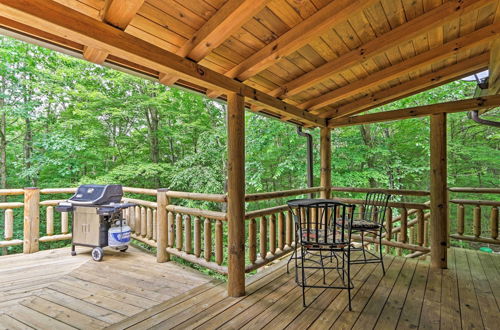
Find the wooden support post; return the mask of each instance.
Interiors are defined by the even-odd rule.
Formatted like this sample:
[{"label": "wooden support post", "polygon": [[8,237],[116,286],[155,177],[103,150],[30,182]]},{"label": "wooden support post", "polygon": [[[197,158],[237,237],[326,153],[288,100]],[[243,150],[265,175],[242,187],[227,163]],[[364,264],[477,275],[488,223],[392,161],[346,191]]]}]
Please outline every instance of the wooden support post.
[{"label": "wooden support post", "polygon": [[170,260],[170,256],[166,251],[168,235],[167,212],[168,199],[166,193],[169,189],[157,189],[157,207],[156,211],[157,217],[157,262],[162,263]]},{"label": "wooden support post", "polygon": [[244,201],[245,193],[245,131],[244,100],[243,96],[235,93],[228,93],[227,97],[228,103],[227,109],[228,151],[228,166],[227,170],[228,180],[228,249],[228,283],[227,288],[229,296],[234,297],[244,296],[245,292],[245,222],[244,218],[245,212],[245,205]]},{"label": "wooden support post", "polygon": [[327,199],[331,198],[331,129],[327,128],[320,128],[320,162],[321,166],[320,175],[320,186],[325,187],[325,190],[321,192],[320,196]]},{"label": "wooden support post", "polygon": [[39,251],[39,212],[40,192],[39,188],[24,188],[24,234],[23,253],[33,253]]},{"label": "wooden support post", "polygon": [[447,166],[446,113],[439,113],[430,116],[430,172],[431,228],[431,267],[437,269],[443,269],[447,268],[447,253],[448,225]]}]

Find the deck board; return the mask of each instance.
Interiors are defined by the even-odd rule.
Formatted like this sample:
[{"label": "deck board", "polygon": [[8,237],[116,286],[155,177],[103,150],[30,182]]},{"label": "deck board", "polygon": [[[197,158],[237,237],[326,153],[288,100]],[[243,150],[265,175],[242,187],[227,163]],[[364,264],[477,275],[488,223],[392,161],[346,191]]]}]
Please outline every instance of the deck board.
[{"label": "deck board", "polygon": [[[306,292],[308,307],[302,308],[302,290],[295,284],[293,264],[289,275],[286,271],[286,259],[266,268],[247,279],[246,295],[238,298],[226,297],[226,284],[170,263],[158,265],[152,257],[133,252],[128,261],[120,260],[120,254],[111,256],[108,263],[90,263],[86,259],[75,268],[75,259],[66,265],[58,260],[65,257],[61,252],[49,255],[39,263],[60,266],[59,273],[52,269],[52,275],[44,278],[38,283],[31,283],[20,276],[9,289],[13,274],[4,263],[0,264],[0,270],[7,278],[0,287],[0,295],[19,298],[13,305],[0,311],[0,328],[18,329],[43,328],[65,329],[72,328],[149,329],[274,329],[364,329],[368,327],[379,329],[450,329],[471,328],[480,329],[495,328],[500,312],[500,256],[476,251],[453,248],[449,250],[449,269],[432,271],[428,258],[410,259],[402,257],[385,256],[386,275],[378,264],[352,265],[353,288],[352,293],[353,312],[347,309],[347,291],[336,289],[308,288]],[[37,259],[28,256],[29,263],[9,256],[13,268],[36,270]],[[309,283],[322,283],[323,277],[321,271],[311,271],[308,275]],[[120,273],[117,281],[97,273],[100,269],[108,272],[114,269]],[[326,274],[327,282],[341,281],[334,270]],[[183,294],[164,294],[170,289],[176,293],[184,289]],[[32,281],[37,277],[25,274]]]}]

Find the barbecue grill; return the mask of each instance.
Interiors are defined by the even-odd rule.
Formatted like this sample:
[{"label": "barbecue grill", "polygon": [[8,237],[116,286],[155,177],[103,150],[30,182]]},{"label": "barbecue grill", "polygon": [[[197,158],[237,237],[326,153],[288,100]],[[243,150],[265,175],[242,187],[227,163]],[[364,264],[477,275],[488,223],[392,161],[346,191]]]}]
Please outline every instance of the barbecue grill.
[{"label": "barbecue grill", "polygon": [[122,216],[122,210],[136,205],[129,203],[121,203],[123,192],[121,185],[81,185],[73,196],[66,201],[59,203],[55,210],[62,212],[72,212],[72,247],[71,254],[76,256],[75,246],[83,246],[92,247],[92,258],[96,261],[101,261],[104,255],[103,247],[109,246],[123,252],[127,250],[130,239],[130,230]]}]

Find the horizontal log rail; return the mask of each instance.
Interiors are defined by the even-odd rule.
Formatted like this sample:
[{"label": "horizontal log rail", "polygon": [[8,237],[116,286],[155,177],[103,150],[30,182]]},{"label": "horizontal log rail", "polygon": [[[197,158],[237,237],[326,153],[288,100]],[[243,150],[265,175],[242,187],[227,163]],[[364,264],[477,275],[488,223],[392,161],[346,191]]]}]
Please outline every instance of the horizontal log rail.
[{"label": "horizontal log rail", "polygon": [[331,187],[331,191],[344,192],[368,193],[371,192],[381,192],[393,195],[399,195],[420,196],[429,196],[431,192],[424,190],[413,190],[391,189],[368,188],[341,187]]},{"label": "horizontal log rail", "polygon": [[[390,207],[400,208],[413,209],[430,209],[430,207],[428,204],[424,203],[401,202],[389,202],[388,205]],[[336,198],[338,197],[334,198],[334,199],[344,203],[351,204],[355,204],[359,205],[364,203],[365,202],[363,199],[343,198]],[[374,203],[373,205],[380,205],[382,204],[378,204]]]},{"label": "horizontal log rail", "polygon": [[312,188],[307,188],[288,190],[283,191],[269,192],[249,194],[245,195],[245,201],[250,202],[280,198],[285,197],[300,195],[311,193],[320,192],[326,189],[323,187],[310,187]]},{"label": "horizontal log rail", "polygon": [[273,207],[257,210],[245,213],[245,218],[246,220],[263,216],[271,215],[272,214],[285,211],[289,209],[287,205],[283,205]]},{"label": "horizontal log rail", "polygon": [[3,203],[0,203],[0,209],[9,209],[22,208],[24,205],[24,203],[20,202],[7,202]]},{"label": "horizontal log rail", "polygon": [[462,193],[477,193],[500,194],[500,188],[483,188],[465,187],[453,187],[449,188],[450,193],[451,192]]},{"label": "horizontal log rail", "polygon": [[18,195],[22,195],[24,194],[24,190],[22,189],[0,189],[0,196]]},{"label": "horizontal log rail", "polygon": [[482,200],[475,200],[457,199],[453,199],[449,201],[451,202],[450,203],[456,204],[471,205],[492,206],[496,207],[500,207],[500,201]]}]

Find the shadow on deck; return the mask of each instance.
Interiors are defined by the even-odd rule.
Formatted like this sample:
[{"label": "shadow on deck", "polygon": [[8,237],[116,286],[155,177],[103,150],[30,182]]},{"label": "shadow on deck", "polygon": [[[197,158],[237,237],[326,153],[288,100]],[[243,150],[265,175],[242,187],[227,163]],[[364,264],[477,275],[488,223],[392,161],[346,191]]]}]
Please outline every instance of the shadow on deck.
[{"label": "shadow on deck", "polygon": [[[74,326],[80,328],[96,328],[110,326],[114,329],[134,328],[189,329],[199,327],[206,329],[221,328],[243,328],[250,329],[265,328],[280,329],[288,327],[294,329],[357,328],[400,329],[417,328],[455,329],[466,328],[497,328],[500,300],[500,256],[462,249],[449,249],[449,270],[430,271],[429,261],[386,256],[387,274],[383,276],[379,264],[353,265],[353,312],[347,310],[347,292],[333,289],[308,289],[306,293],[310,306],[304,310],[301,301],[301,291],[296,285],[292,274],[287,274],[283,261],[262,271],[247,280],[247,296],[239,298],[226,297],[226,289],[224,284],[172,263],[156,264],[154,258],[146,258],[136,250],[125,255],[113,254],[103,263],[91,262],[87,254],[72,258],[67,256],[67,250],[46,251],[44,257],[26,256],[12,256],[0,259],[2,310],[0,324],[7,328],[11,325],[22,327],[26,325],[38,328]],[[317,272],[310,274],[310,281],[321,281],[321,275]],[[336,272],[330,272],[326,277],[330,282],[338,280]],[[6,302],[5,297],[13,298]]]}]

